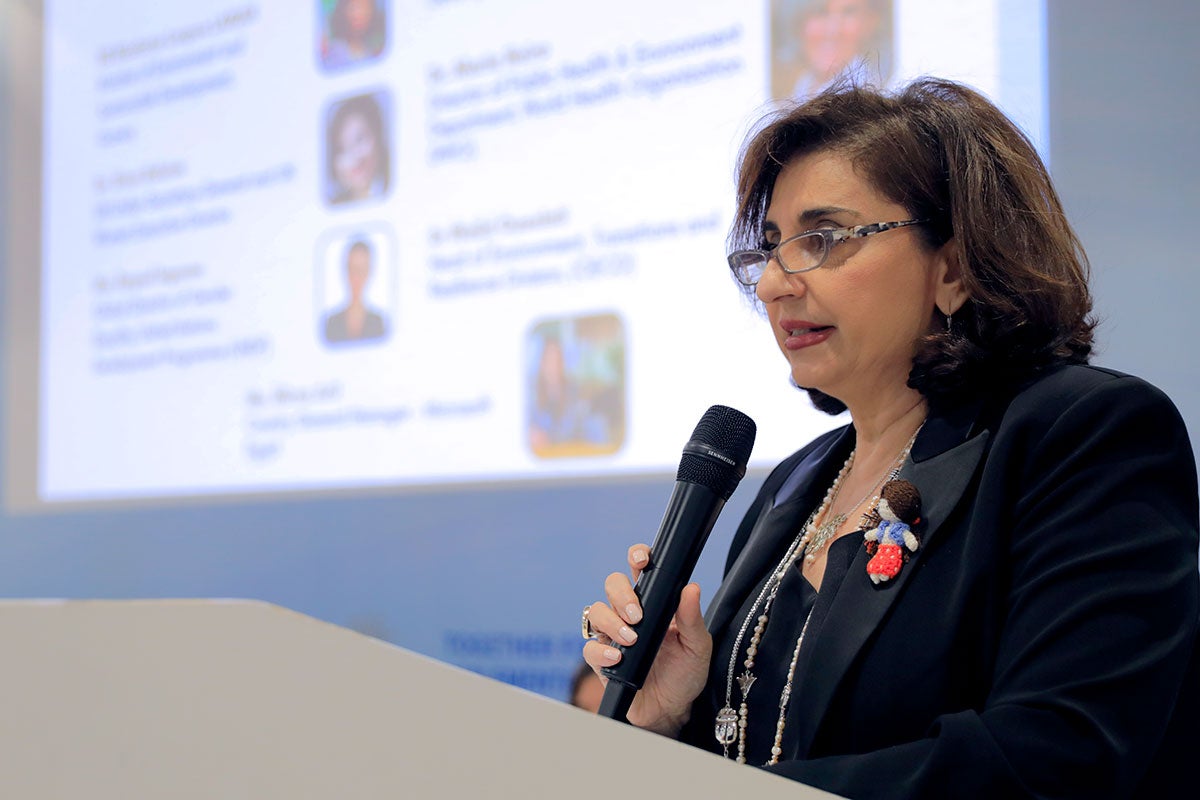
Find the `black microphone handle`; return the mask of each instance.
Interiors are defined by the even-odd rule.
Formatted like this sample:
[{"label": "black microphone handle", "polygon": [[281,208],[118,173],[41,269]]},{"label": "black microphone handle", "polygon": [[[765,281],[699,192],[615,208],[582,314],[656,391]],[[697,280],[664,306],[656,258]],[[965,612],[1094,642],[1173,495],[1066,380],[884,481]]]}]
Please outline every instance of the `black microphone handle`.
[{"label": "black microphone handle", "polygon": [[629,710],[638,690],[633,687],[615,680],[610,680],[606,686],[596,713],[600,716],[629,724],[627,716]]},{"label": "black microphone handle", "polygon": [[623,720],[634,695],[643,685],[679,604],[680,593],[689,580],[706,541],[725,502],[724,498],[701,484],[679,481],[675,486],[657,535],[651,547],[650,562],[642,572],[634,588],[642,607],[643,619],[635,627],[639,640],[631,646],[612,644],[622,652],[622,660],[612,667],[605,668],[601,671],[609,680],[599,714]]}]

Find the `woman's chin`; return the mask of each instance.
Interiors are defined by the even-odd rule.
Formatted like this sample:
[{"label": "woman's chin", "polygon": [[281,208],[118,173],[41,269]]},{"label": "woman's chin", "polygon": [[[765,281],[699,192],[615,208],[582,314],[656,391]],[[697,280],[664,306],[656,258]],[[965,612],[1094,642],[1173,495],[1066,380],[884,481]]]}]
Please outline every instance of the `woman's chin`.
[{"label": "woman's chin", "polygon": [[817,389],[827,393],[828,377],[826,371],[813,368],[811,364],[798,364],[792,359],[790,375],[792,381],[797,387],[805,389]]},{"label": "woman's chin", "polygon": [[808,390],[815,389],[824,392],[825,390],[819,385],[819,380],[814,377],[810,372],[793,370],[790,376],[790,382],[797,388],[803,390]]}]

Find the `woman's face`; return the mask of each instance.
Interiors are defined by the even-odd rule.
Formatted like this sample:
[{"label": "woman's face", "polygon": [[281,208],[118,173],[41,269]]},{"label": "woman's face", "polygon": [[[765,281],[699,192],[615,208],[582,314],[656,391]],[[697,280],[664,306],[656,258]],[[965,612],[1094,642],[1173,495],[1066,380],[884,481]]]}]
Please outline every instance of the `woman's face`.
[{"label": "woman's face", "polygon": [[365,34],[371,24],[374,13],[374,0],[345,0],[345,18],[349,29],[352,34],[360,36]]},{"label": "woman's face", "polygon": [[[917,339],[930,330],[936,299],[959,281],[946,259],[951,247],[932,250],[923,241],[916,225],[849,240],[833,246],[823,267],[801,274],[786,274],[772,258],[755,290],[765,306],[776,341],[789,363],[793,379],[801,387],[818,389],[851,406],[904,391]],[[881,195],[855,171],[850,161],[834,153],[818,152],[797,159],[787,165],[777,177],[766,219],[764,238],[769,245],[813,228],[837,228],[910,219],[909,211]]]},{"label": "woman's face", "polygon": [[378,167],[378,142],[367,121],[361,113],[350,113],[345,117],[336,133],[335,141],[337,148],[334,161],[334,172],[339,184],[354,197],[364,197],[368,195]]},{"label": "woman's face", "polygon": [[370,276],[371,266],[371,257],[369,251],[363,247],[352,247],[346,259],[346,271],[348,288],[353,301],[361,301],[365,287]]},{"label": "woman's face", "polygon": [[879,25],[878,13],[864,0],[829,0],[823,7],[804,17],[801,24],[800,33],[808,60],[814,72],[824,77],[831,77],[841,72],[857,57],[863,53]]}]

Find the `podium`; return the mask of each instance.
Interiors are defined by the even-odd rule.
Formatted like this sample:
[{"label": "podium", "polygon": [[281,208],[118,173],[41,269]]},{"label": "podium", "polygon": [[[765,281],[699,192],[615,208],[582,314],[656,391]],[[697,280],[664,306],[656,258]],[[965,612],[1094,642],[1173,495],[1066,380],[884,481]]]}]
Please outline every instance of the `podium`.
[{"label": "podium", "polygon": [[0,610],[0,796],[18,798],[276,798],[604,798],[642,793],[662,797],[752,796],[759,800],[834,796],[447,665],[357,633],[275,606],[253,601],[181,600],[177,601],[3,601]]}]

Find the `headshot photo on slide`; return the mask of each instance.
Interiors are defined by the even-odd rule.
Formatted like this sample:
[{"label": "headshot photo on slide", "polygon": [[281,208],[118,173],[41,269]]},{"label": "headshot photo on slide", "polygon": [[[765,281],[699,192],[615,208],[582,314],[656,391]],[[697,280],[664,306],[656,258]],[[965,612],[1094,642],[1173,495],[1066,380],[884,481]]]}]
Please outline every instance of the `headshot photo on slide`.
[{"label": "headshot photo on slide", "polygon": [[771,0],[771,97],[777,100],[804,100],[845,78],[880,86],[886,85],[891,75],[893,58],[893,0]]},{"label": "headshot photo on slide", "polygon": [[318,27],[317,56],[319,65],[326,71],[337,71],[374,62],[385,54],[388,42],[388,12],[389,0],[317,0]]},{"label": "headshot photo on slide", "polygon": [[329,103],[324,116],[324,200],[331,206],[345,206],[383,198],[389,193],[391,178],[391,96],[383,90],[349,97]]},{"label": "headshot photo on slide", "polygon": [[396,314],[397,284],[395,261],[395,240],[389,227],[381,223],[332,232],[324,236],[318,245],[316,263],[316,305],[319,340],[331,347],[380,344],[391,336]]},{"label": "headshot photo on slide", "polygon": [[528,445],[534,456],[544,459],[603,456],[615,453],[625,442],[627,406],[625,324],[616,313],[599,313],[542,320],[531,328],[526,341],[527,409],[526,434]]}]

